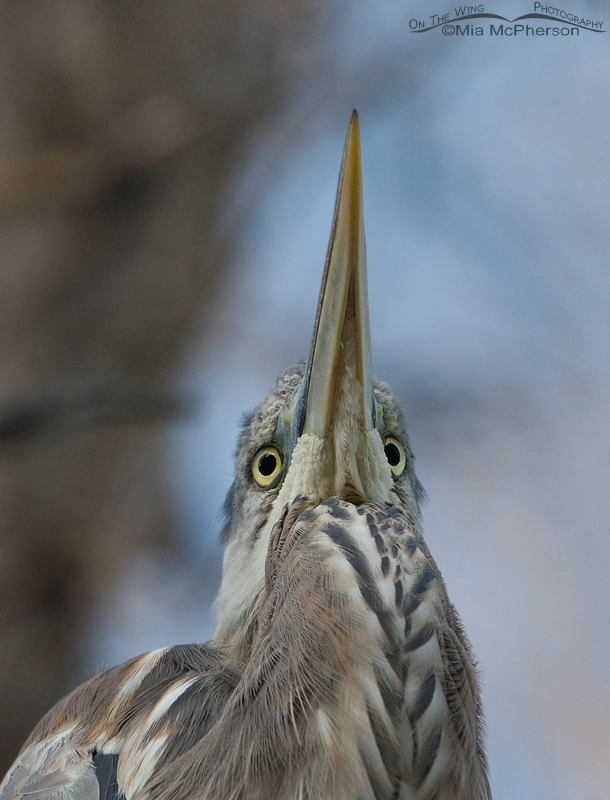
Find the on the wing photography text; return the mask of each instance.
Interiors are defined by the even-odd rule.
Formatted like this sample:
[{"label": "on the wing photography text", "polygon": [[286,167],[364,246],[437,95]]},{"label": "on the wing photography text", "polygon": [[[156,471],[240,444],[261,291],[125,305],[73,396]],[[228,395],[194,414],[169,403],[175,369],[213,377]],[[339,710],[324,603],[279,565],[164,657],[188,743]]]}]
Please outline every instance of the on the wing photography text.
[{"label": "on the wing photography text", "polygon": [[[539,2],[535,2],[533,12],[522,15],[514,19],[509,19],[499,14],[486,12],[483,4],[454,7],[453,12],[432,14],[426,19],[410,19],[409,24],[412,33],[421,33],[440,28],[444,35],[453,36],[532,37],[579,37],[581,31],[603,33],[603,21],[588,19],[581,15]],[[489,22],[485,24],[480,24],[484,20]]]}]

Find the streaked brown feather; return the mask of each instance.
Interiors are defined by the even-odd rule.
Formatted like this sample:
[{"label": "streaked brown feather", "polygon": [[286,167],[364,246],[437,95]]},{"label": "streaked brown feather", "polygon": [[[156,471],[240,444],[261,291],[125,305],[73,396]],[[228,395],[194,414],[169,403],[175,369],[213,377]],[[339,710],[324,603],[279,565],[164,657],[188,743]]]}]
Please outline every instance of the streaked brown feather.
[{"label": "streaked brown feather", "polygon": [[[386,798],[445,798],[475,800],[489,797],[480,740],[480,721],[475,674],[468,644],[447,597],[442,579],[415,526],[393,507],[367,505],[358,507],[334,498],[312,509],[302,498],[283,511],[269,542],[265,596],[248,663],[240,664],[218,647],[193,645],[172,648],[135,659],[91,679],[54,708],[35,729],[22,751],[23,763],[43,745],[65,732],[65,748],[85,762],[95,752],[119,752],[118,783],[129,799],[182,800],[197,797],[219,800],[250,800]],[[154,709],[186,684],[185,690],[150,724]],[[30,764],[32,783],[38,781],[36,764]],[[400,581],[402,596],[397,604],[395,582]],[[39,768],[50,764],[39,752]]]}]

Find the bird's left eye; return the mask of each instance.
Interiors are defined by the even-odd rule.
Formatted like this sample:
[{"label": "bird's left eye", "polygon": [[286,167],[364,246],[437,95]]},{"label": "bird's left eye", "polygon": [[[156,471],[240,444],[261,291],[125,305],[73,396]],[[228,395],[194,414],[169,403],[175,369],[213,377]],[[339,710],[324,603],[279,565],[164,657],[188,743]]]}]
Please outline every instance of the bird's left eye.
[{"label": "bird's left eye", "polygon": [[252,474],[255,481],[260,488],[268,488],[272,486],[278,477],[282,469],[283,463],[283,458],[279,450],[272,446],[267,446],[258,450],[252,462]]},{"label": "bird's left eye", "polygon": [[384,451],[392,472],[395,477],[399,477],[405,469],[406,458],[404,449],[400,442],[393,436],[386,436],[383,441],[384,447]]}]

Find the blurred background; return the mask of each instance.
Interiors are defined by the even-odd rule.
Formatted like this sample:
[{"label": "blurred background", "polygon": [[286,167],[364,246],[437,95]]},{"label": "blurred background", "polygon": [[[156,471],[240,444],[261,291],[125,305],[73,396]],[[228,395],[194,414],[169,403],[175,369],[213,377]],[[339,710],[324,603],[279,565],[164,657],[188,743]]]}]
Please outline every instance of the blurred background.
[{"label": "blurred background", "polygon": [[[158,646],[209,639],[221,567],[220,508],[232,478],[232,454],[242,413],[255,407],[285,368],[307,356],[331,219],[343,140],[353,106],[361,119],[374,371],[392,386],[404,406],[421,479],[429,496],[424,512],[425,533],[480,660],[488,731],[487,745],[495,800],[603,800],[610,797],[610,324],[609,232],[610,54],[607,34],[587,31],[565,38],[488,37],[462,37],[410,32],[409,21],[453,10],[411,0],[291,0],[266,2],[193,0],[5,0],[0,7],[0,769],[3,774],[33,725],[58,698],[97,670]],[[533,12],[533,3],[495,1],[485,11],[511,17]],[[603,21],[607,3],[580,0],[566,11]]]}]

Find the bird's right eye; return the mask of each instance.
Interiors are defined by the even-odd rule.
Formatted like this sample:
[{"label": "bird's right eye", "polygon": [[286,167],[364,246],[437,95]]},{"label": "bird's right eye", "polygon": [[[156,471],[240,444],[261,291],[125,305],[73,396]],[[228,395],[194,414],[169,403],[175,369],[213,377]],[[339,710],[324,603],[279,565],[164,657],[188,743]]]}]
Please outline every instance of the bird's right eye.
[{"label": "bird's right eye", "polygon": [[252,475],[257,485],[262,488],[269,488],[274,484],[282,469],[283,465],[283,458],[279,450],[272,446],[267,446],[258,450],[252,462]]},{"label": "bird's right eye", "polygon": [[403,446],[394,436],[386,436],[384,440],[384,451],[394,477],[399,477],[404,470],[406,462],[406,458]]}]

